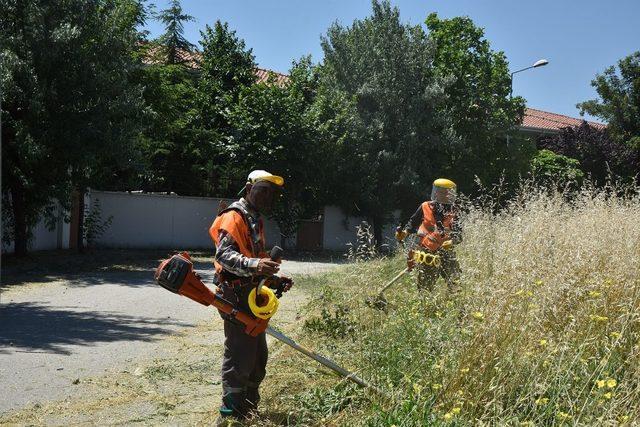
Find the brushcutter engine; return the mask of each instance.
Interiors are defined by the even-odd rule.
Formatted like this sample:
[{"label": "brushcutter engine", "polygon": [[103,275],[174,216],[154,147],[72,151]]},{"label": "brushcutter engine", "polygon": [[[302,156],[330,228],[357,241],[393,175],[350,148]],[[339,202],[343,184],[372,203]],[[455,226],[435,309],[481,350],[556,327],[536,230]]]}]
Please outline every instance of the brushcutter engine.
[{"label": "brushcutter engine", "polygon": [[[255,318],[237,309],[232,303],[210,290],[202,281],[200,277],[193,269],[193,264],[188,252],[182,252],[162,261],[156,271],[154,277],[157,284],[172,292],[186,297],[206,306],[213,306],[226,315],[233,321],[241,323],[245,326],[245,333],[251,336],[257,336],[267,328],[270,316],[262,316],[262,318]],[[276,311],[272,309],[270,312],[271,316]]]}]

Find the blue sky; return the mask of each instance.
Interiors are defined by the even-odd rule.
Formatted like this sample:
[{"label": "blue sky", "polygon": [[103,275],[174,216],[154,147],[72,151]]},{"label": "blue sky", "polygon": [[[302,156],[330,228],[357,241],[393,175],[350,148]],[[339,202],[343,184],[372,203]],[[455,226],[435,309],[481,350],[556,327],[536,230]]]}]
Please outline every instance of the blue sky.
[{"label": "blue sky", "polygon": [[[422,25],[428,13],[437,12],[442,18],[464,15],[471,17],[477,25],[483,27],[493,49],[505,51],[512,70],[523,68],[542,58],[549,59],[549,65],[517,74],[514,79],[514,95],[524,96],[529,107],[545,110],[576,117],[580,114],[574,104],[595,97],[595,90],[589,85],[594,76],[623,57],[640,49],[640,0],[598,1],[594,0],[430,0],[393,0],[392,4],[399,7],[402,21]],[[183,10],[196,18],[195,22],[185,24],[185,36],[196,45],[200,38],[199,31],[219,19],[228,23],[253,51],[259,66],[286,73],[294,59],[310,53],[316,63],[322,59],[320,37],[334,20],[346,25],[371,13],[370,0],[199,0],[182,0]],[[155,37],[162,32],[162,25],[151,20],[146,27]],[[166,7],[168,0],[155,0],[157,10]]]}]

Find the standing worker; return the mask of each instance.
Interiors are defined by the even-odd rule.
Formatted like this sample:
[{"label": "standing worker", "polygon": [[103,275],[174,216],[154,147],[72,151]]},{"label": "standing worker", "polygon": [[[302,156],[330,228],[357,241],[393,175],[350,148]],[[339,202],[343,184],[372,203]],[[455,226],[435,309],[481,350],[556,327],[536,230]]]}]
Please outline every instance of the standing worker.
[{"label": "standing worker", "polygon": [[[263,170],[254,170],[249,175],[245,186],[241,192],[245,196],[219,213],[209,231],[216,248],[214,263],[216,272],[215,279],[220,294],[227,300],[231,302],[241,311],[252,313],[248,304],[249,293],[259,284],[261,278],[274,276],[279,270],[280,260],[272,260],[265,251],[264,226],[260,214],[269,214],[281,192],[284,182],[283,178],[269,173]],[[221,313],[224,320],[224,357],[222,367],[222,401],[218,425],[224,425],[248,418],[256,409],[260,399],[259,386],[265,376],[268,353],[265,332],[253,337],[245,333],[244,326],[233,322]],[[271,286],[276,286],[285,291],[289,290],[293,284],[292,279],[285,277],[276,277]]]},{"label": "standing worker", "polygon": [[[434,181],[431,194],[431,201],[426,201],[420,205],[407,223],[404,228],[399,227],[396,231],[396,239],[402,243],[408,234],[416,233],[420,240],[420,250],[438,257],[438,263],[433,262],[429,265],[418,264],[418,288],[432,290],[439,276],[444,278],[450,291],[457,291],[461,269],[453,249],[454,245],[460,243],[462,239],[462,235],[455,205],[456,193],[456,184],[449,179],[439,178]],[[430,256],[431,260],[437,259]],[[413,261],[409,260],[410,266]]]}]

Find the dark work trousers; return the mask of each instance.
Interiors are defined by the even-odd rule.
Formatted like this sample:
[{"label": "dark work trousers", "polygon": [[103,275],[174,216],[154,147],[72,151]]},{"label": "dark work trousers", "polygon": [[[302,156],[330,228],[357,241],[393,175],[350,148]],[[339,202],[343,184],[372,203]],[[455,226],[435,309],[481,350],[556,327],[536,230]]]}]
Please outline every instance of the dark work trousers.
[{"label": "dark work trousers", "polygon": [[441,258],[441,266],[439,267],[429,266],[418,264],[418,279],[417,283],[419,289],[423,290],[423,289],[431,291],[434,287],[438,277],[442,276],[446,283],[449,291],[456,292],[459,284],[461,269],[455,253],[453,250],[440,250],[436,252]]},{"label": "dark work trousers", "polygon": [[250,412],[256,409],[260,398],[258,388],[265,376],[268,353],[265,332],[255,337],[250,336],[244,332],[245,326],[225,319],[224,324],[225,341],[224,346],[224,357],[222,367],[223,406],[234,411],[233,415],[240,418],[248,416]]}]

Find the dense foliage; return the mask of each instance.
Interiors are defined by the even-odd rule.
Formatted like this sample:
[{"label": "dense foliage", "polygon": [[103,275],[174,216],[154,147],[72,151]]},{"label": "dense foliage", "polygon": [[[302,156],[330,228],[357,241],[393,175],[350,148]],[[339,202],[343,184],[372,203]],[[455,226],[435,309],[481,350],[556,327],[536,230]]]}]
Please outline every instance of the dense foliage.
[{"label": "dense foliage", "polygon": [[635,176],[640,167],[638,116],[640,53],[634,53],[593,81],[601,99],[579,104],[583,110],[611,122],[607,131],[584,125],[538,140],[538,148],[553,151],[536,153],[534,144],[515,131],[523,115],[524,99],[509,97],[510,77],[505,54],[492,50],[483,30],[466,17],[443,19],[432,13],[425,20],[426,26],[402,24],[399,10],[384,0],[372,0],[372,14],[349,25],[333,24],[321,39],[324,56],[318,65],[305,58],[293,63],[286,78],[280,75],[258,83],[257,66],[251,50],[227,23],[217,22],[205,26],[197,49],[184,37],[184,23],[193,20],[176,0],[155,16],[165,25],[165,32],[152,41],[140,30],[148,11],[137,0],[69,1],[58,6],[32,0],[19,7],[15,1],[0,0],[3,164],[2,198],[5,238],[16,240],[17,253],[25,253],[30,229],[56,199],[68,206],[71,193],[93,185],[102,189],[174,192],[181,195],[235,197],[250,169],[263,168],[285,176],[287,186],[275,216],[284,234],[294,233],[299,219],[314,217],[325,203],[339,205],[345,212],[368,217],[377,239],[397,208],[408,214],[429,194],[431,180],[441,175],[454,179],[464,193],[472,194],[477,180],[488,186],[501,181],[507,196],[513,193],[519,176],[560,177],[589,175],[600,186],[609,172],[625,177]]},{"label": "dense foliage", "polygon": [[34,0],[25,2],[3,0],[0,4],[0,68],[2,100],[2,173],[3,225],[11,224],[8,228],[14,238],[16,254],[25,254],[31,229],[45,209],[56,198],[64,204],[69,204],[69,192],[73,187],[82,191],[89,185],[116,178],[126,179],[126,172],[136,168],[136,148],[133,143],[140,126],[143,107],[141,89],[131,81],[130,75],[137,66],[133,54],[140,35],[136,29],[144,21],[145,11],[140,2],[134,0],[106,1],[71,0],[60,3]]}]

